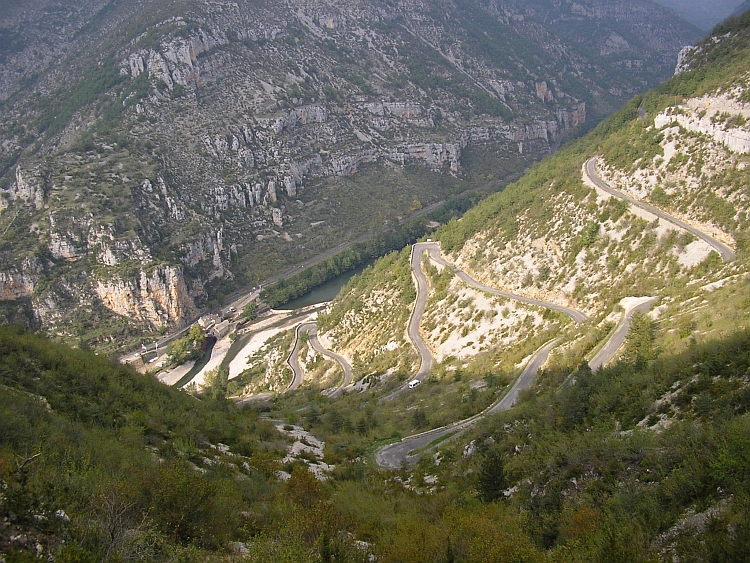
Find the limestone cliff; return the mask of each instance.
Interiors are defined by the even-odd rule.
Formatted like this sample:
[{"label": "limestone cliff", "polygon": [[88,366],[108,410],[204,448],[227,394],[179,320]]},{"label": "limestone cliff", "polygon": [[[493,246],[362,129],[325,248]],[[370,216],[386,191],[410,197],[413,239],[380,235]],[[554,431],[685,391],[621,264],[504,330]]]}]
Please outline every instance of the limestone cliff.
[{"label": "limestone cliff", "polygon": [[750,153],[750,131],[743,126],[750,117],[750,104],[739,101],[737,96],[720,95],[716,95],[690,99],[686,104],[676,107],[672,107],[658,115],[655,120],[655,127],[661,129],[674,122],[689,131],[706,135],[735,153]]},{"label": "limestone cliff", "polygon": [[39,281],[42,273],[40,265],[34,260],[30,258],[26,258],[20,263],[20,268],[7,271],[0,271],[0,300],[13,300],[21,298],[28,298],[33,295],[35,287]]},{"label": "limestone cliff", "polygon": [[136,276],[125,278],[116,278],[97,281],[96,292],[106,307],[115,313],[139,321],[147,321],[156,329],[162,326],[179,326],[194,318],[198,312],[186,289],[181,270],[170,266],[160,266],[149,271],[141,270]]}]

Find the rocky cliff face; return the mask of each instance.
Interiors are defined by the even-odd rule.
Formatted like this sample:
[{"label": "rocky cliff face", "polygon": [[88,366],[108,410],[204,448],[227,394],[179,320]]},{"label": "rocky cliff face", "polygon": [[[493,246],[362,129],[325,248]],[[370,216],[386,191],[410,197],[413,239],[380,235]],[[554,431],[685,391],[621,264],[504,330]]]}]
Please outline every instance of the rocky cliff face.
[{"label": "rocky cliff face", "polygon": [[[293,0],[256,5],[183,0],[168,7],[126,5],[93,0],[82,5],[56,2],[63,26],[49,27],[48,2],[37,0],[0,15],[3,37],[11,38],[0,59],[1,138],[0,157],[0,229],[8,237],[0,251],[0,269],[6,300],[36,292],[18,256],[34,255],[47,295],[54,295],[57,276],[69,271],[83,275],[90,293],[116,315],[128,315],[153,326],[177,324],[227,284],[257,282],[301,259],[405,214],[416,197],[425,205],[446,197],[450,191],[439,182],[429,191],[418,191],[408,180],[410,165],[453,176],[466,188],[473,187],[463,163],[466,150],[493,160],[509,174],[552,150],[562,137],[670,73],[678,48],[695,38],[694,32],[648,2],[530,2],[458,0],[342,3],[331,0]],[[372,224],[353,217],[369,184],[340,180],[395,167],[404,170],[403,198],[382,201]],[[163,269],[164,288],[141,274]],[[151,291],[165,295],[152,302]],[[109,272],[102,278],[88,272]]]},{"label": "rocky cliff face", "polygon": [[34,290],[41,276],[41,269],[38,263],[29,257],[21,261],[20,268],[4,272],[0,272],[0,300],[15,300],[21,298],[29,298],[34,294]]},{"label": "rocky cliff face", "polygon": [[750,104],[740,101],[741,95],[714,95],[691,99],[682,106],[669,108],[657,116],[655,120],[655,125],[658,129],[662,129],[673,122],[690,132],[704,134],[733,152],[739,154],[750,153],[750,132],[744,126],[750,117]]},{"label": "rocky cliff face", "polygon": [[148,272],[143,269],[135,276],[126,279],[118,278],[107,280],[97,280],[96,293],[107,308],[124,317],[148,320],[154,329],[194,318],[197,312],[195,306],[186,289],[181,270],[171,266],[160,266]]}]

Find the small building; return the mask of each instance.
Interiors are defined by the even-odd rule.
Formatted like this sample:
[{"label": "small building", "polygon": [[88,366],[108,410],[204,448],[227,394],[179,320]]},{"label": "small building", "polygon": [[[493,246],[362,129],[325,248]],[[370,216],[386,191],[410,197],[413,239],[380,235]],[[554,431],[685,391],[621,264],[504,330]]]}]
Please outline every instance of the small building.
[{"label": "small building", "polygon": [[227,335],[230,331],[230,323],[227,319],[214,325],[210,331],[210,333],[214,335],[217,339],[220,339]]},{"label": "small building", "polygon": [[212,313],[201,316],[198,321],[198,325],[204,330],[208,329],[217,324],[221,322],[221,319],[218,314]]}]

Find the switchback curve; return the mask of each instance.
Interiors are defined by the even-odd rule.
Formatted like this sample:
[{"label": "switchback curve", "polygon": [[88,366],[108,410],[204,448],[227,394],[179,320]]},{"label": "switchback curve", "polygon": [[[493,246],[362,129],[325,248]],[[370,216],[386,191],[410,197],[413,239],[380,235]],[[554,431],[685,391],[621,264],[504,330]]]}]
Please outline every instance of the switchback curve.
[{"label": "switchback curve", "polygon": [[304,372],[299,363],[299,350],[301,345],[300,334],[304,332],[308,334],[309,342],[312,348],[321,354],[329,357],[341,365],[344,372],[344,377],[342,383],[330,392],[329,396],[333,398],[341,394],[344,389],[352,383],[353,375],[353,371],[351,365],[343,356],[328,350],[321,345],[317,337],[317,328],[315,322],[307,322],[297,326],[295,337],[295,345],[292,352],[288,358],[287,363],[294,372],[294,379],[288,390],[296,390],[302,382],[304,377]]},{"label": "switchback curve", "polygon": [[735,253],[730,247],[704,232],[673,216],[653,206],[625,194],[611,187],[600,178],[596,169],[596,164],[599,158],[595,155],[584,164],[583,171],[587,178],[600,189],[613,196],[623,200],[652,214],[667,221],[680,228],[691,233],[704,241],[717,251],[725,262],[729,262],[735,259]]}]

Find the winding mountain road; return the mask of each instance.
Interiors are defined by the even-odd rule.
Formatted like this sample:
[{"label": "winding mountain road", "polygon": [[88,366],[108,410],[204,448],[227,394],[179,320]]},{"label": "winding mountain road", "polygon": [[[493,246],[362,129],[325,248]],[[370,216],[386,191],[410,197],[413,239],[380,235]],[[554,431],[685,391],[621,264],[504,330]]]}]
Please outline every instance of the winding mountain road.
[{"label": "winding mountain road", "polygon": [[[423,381],[428,375],[433,363],[433,356],[421,336],[419,328],[429,292],[429,286],[421,266],[421,259],[423,252],[435,243],[417,243],[412,246],[410,261],[412,273],[417,285],[417,293],[414,307],[411,313],[407,329],[407,335],[417,350],[420,357],[420,368],[412,379]],[[408,389],[408,382],[397,390],[379,400],[379,403],[390,401],[395,397]]]},{"label": "winding mountain road", "polygon": [[[523,371],[503,398],[477,415],[450,425],[407,437],[398,442],[384,446],[375,455],[376,463],[383,468],[392,469],[399,469],[405,464],[419,460],[419,455],[409,455],[413,450],[418,450],[443,437],[462,432],[488,415],[507,410],[516,404],[522,391],[530,386],[539,369],[547,360],[550,353],[558,343],[558,338],[544,345],[536,352]],[[611,359],[623,344],[629,328],[632,316],[636,311],[647,312],[658,299],[645,297],[629,308],[612,336],[589,364],[594,372]]]},{"label": "winding mountain road", "polygon": [[539,369],[546,361],[551,351],[557,344],[560,339],[555,339],[542,347],[537,351],[509,390],[502,399],[478,414],[464,420],[442,427],[407,437],[398,442],[387,445],[376,452],[375,458],[378,465],[388,469],[400,469],[405,462],[413,462],[419,459],[419,455],[409,455],[409,452],[423,448],[443,437],[463,432],[490,414],[509,409],[517,403],[521,391],[529,387]]},{"label": "winding mountain road", "polygon": [[[385,446],[376,453],[376,461],[382,468],[399,469],[407,462],[415,461],[420,455],[408,455],[413,451],[421,449],[442,438],[460,433],[482,420],[487,415],[510,409],[518,400],[521,391],[529,387],[539,369],[546,361],[552,350],[558,343],[559,338],[546,344],[537,351],[503,398],[477,415],[450,425],[406,437],[399,442]],[[420,367],[414,378],[422,381],[428,374],[433,362],[432,355],[420,335],[419,327],[426,304],[429,287],[421,265],[422,256],[426,251],[434,261],[451,269],[457,277],[473,288],[495,295],[532,305],[551,309],[570,316],[577,324],[589,320],[583,313],[566,307],[501,291],[481,284],[443,259],[437,242],[414,244],[410,260],[412,271],[417,287],[416,302],[409,320],[407,332],[420,356]],[[600,178],[596,169],[598,157],[593,157],[584,164],[583,173],[592,184],[606,193],[644,210],[690,233],[704,241],[719,253],[725,262],[735,260],[735,253],[730,247],[708,234],[653,206],[629,196],[611,187]],[[592,370],[596,371],[613,358],[624,343],[628,333],[633,315],[638,311],[645,313],[658,301],[652,296],[630,300],[626,307],[625,313],[613,334],[589,363]],[[384,398],[380,402],[389,400],[407,389],[409,385],[405,385]]]},{"label": "winding mountain road", "polygon": [[585,174],[589,181],[605,192],[613,196],[626,201],[631,204],[657,216],[690,233],[704,241],[717,251],[725,262],[729,262],[735,259],[735,253],[730,247],[711,236],[653,206],[643,202],[613,188],[603,181],[599,176],[596,168],[598,157],[596,156],[588,160],[584,165],[583,169]]},{"label": "winding mountain road", "polygon": [[293,379],[288,388],[287,391],[294,391],[300,386],[304,379],[304,372],[301,367],[299,361],[299,353],[301,346],[300,332],[316,326],[315,323],[309,322],[311,323],[304,323],[297,326],[295,332],[295,343],[292,351],[287,359],[287,363],[293,372]]},{"label": "winding mountain road", "polygon": [[344,372],[344,378],[341,384],[329,393],[329,397],[334,398],[341,394],[346,387],[351,385],[353,377],[353,371],[351,366],[345,357],[324,348],[320,343],[317,337],[317,328],[315,322],[309,322],[301,324],[297,327],[295,345],[287,361],[294,374],[293,380],[288,390],[292,391],[298,388],[301,384],[304,378],[304,372],[301,367],[299,361],[299,352],[301,345],[300,334],[304,332],[308,334],[308,341],[313,349],[323,355],[331,358],[340,364]]},{"label": "winding mountain road", "polygon": [[[420,455],[409,455],[410,452],[424,448],[439,439],[462,432],[488,415],[509,409],[517,403],[521,392],[529,387],[541,366],[546,362],[552,350],[560,340],[556,339],[541,347],[534,355],[512,386],[502,399],[475,416],[446,426],[403,438],[400,442],[387,445],[376,452],[375,458],[378,465],[390,469],[399,469],[406,463],[418,460]],[[421,267],[421,257],[424,252],[429,252],[432,259],[446,267],[453,268],[454,273],[467,284],[483,291],[531,304],[556,310],[568,315],[577,323],[585,322],[588,318],[581,312],[561,306],[508,293],[498,291],[477,282],[460,270],[456,269],[442,258],[438,243],[421,243],[413,248],[411,262],[415,277],[419,280],[418,273],[424,279]],[[623,344],[629,328],[632,315],[637,311],[647,312],[656,301],[656,298],[642,298],[634,301],[627,310],[614,333],[590,363],[593,370],[598,369],[612,358]],[[403,387],[382,400],[386,400],[403,391]],[[423,305],[419,312],[420,318],[424,310]],[[418,299],[422,293],[418,285]]]},{"label": "winding mountain road", "polygon": [[591,370],[595,372],[611,359],[624,343],[628,333],[633,314],[637,311],[645,313],[656,303],[657,299],[652,297],[639,299],[637,303],[626,309],[625,315],[610,338],[589,363]]},{"label": "winding mountain road", "polygon": [[440,253],[440,249],[437,243],[425,243],[425,249],[429,252],[431,257],[434,261],[452,269],[455,275],[468,285],[476,289],[495,295],[532,305],[557,311],[570,316],[575,322],[579,324],[588,320],[587,316],[579,311],[556,304],[522,296],[498,290],[482,284],[476,281],[463,271],[454,267],[454,266],[443,259]]},{"label": "winding mountain road", "polygon": [[[419,327],[424,311],[429,290],[428,284],[421,266],[422,255],[427,252],[433,260],[442,265],[449,268],[463,281],[476,289],[496,295],[528,304],[558,311],[570,316],[577,323],[585,322],[589,318],[581,312],[556,304],[501,291],[481,284],[443,259],[438,242],[425,242],[413,245],[410,259],[412,272],[417,284],[417,296],[414,308],[410,317],[407,333],[419,353],[421,361],[420,369],[413,378],[422,381],[427,377],[433,362],[431,352],[424,342],[419,331]],[[380,399],[381,403],[391,400],[408,389],[408,382],[394,392]]]}]

